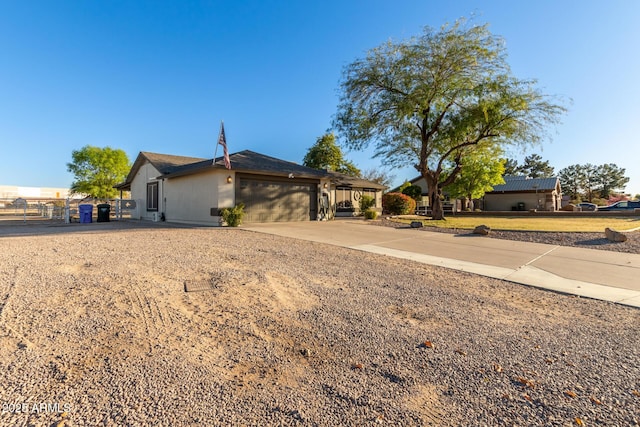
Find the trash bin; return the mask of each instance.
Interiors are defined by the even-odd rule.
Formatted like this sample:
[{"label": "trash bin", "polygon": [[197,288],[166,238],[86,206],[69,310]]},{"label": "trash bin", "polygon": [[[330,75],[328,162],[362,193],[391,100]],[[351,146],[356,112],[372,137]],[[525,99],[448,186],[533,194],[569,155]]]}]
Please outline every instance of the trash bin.
[{"label": "trash bin", "polygon": [[108,204],[98,204],[97,207],[97,222],[109,222],[110,220],[110,205]]},{"label": "trash bin", "polygon": [[91,223],[92,221],[92,217],[93,205],[89,204],[81,204],[83,205],[79,205],[79,215],[80,223]]},{"label": "trash bin", "polygon": [[524,211],[525,209],[525,203],[523,202],[518,202],[517,206],[517,210],[520,211]]}]

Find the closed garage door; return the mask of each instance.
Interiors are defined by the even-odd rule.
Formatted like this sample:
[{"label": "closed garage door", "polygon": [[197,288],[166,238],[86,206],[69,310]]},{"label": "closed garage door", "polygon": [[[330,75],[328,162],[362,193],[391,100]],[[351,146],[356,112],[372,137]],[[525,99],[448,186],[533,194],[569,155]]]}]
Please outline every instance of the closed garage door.
[{"label": "closed garage door", "polygon": [[303,181],[268,179],[262,179],[239,177],[238,187],[236,189],[236,202],[245,204],[245,213],[244,222],[306,221],[316,219],[317,209],[317,184]]}]

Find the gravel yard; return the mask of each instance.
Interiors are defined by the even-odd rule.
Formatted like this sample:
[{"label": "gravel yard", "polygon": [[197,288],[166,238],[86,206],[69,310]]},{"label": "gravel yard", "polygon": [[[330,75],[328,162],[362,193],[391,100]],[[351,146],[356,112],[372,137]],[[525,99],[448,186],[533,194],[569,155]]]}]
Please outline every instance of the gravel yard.
[{"label": "gravel yard", "polygon": [[634,426],[640,422],[640,310],[599,301],[566,296],[475,275],[342,248],[235,229],[109,224],[49,227],[0,230],[0,362],[3,366],[0,425],[33,426],[158,425],[308,425],[312,426],[421,425]]}]

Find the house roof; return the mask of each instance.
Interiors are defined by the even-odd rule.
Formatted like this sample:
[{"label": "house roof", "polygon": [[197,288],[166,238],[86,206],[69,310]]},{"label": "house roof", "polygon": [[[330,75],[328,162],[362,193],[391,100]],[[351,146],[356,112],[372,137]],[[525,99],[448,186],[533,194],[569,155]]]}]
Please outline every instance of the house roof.
[{"label": "house roof", "polygon": [[[243,172],[259,173],[271,175],[291,176],[302,178],[314,178],[318,179],[327,176],[324,171],[315,169],[300,165],[296,163],[275,158],[248,150],[240,151],[229,155],[231,165],[233,170]],[[179,165],[171,169],[161,176],[167,178],[188,175],[201,172],[205,169],[218,168],[224,168],[224,160],[222,156],[215,159],[200,159],[197,161],[189,164]]]},{"label": "house roof", "polygon": [[357,187],[383,190],[387,187],[378,183],[360,178],[351,176],[342,173],[331,171],[326,172],[331,178],[333,184],[338,186]]},{"label": "house roof", "polygon": [[554,191],[559,184],[559,181],[557,177],[547,178],[529,178],[522,176],[504,176],[505,184],[494,185],[493,189],[490,193],[517,192]]},{"label": "house roof", "polygon": [[[503,177],[505,181],[505,184],[494,185],[492,191],[487,193],[521,192],[535,192],[537,187],[537,191],[551,191],[555,190],[557,185],[559,185],[559,181],[557,177],[547,178],[530,178],[523,176],[508,175]],[[418,175],[417,177],[409,181],[410,184],[414,185],[424,178]],[[398,191],[399,187],[397,187],[390,191]],[[426,194],[426,188],[423,188],[423,195]]]},{"label": "house roof", "polygon": [[[329,177],[338,185],[360,186],[367,188],[386,188],[376,183],[358,178],[354,178],[343,174],[310,168],[296,163],[283,160],[248,150],[244,150],[229,155],[233,171],[276,176],[292,176],[298,178],[320,179]],[[212,169],[225,169],[223,156],[212,159],[208,159],[170,155],[146,152],[140,152],[134,163],[128,176],[124,183],[120,184],[116,187],[124,190],[128,189],[139,168],[147,161],[153,165],[160,173],[162,178],[171,178],[195,174]]]}]

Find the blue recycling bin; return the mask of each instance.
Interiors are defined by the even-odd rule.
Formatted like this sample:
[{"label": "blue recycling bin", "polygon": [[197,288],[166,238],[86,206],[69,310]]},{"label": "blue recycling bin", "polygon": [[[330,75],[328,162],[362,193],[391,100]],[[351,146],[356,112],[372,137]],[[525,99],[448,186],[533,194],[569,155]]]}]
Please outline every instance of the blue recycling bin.
[{"label": "blue recycling bin", "polygon": [[87,204],[81,204],[83,205],[79,205],[79,211],[80,223],[91,223],[92,221],[92,217],[93,205]]}]

